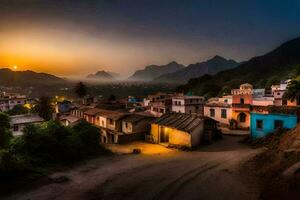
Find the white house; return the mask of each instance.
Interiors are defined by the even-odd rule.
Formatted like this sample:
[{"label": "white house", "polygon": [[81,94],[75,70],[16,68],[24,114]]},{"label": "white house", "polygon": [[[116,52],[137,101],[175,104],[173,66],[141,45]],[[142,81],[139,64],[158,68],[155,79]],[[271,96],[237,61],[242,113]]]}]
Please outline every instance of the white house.
[{"label": "white house", "polygon": [[214,98],[209,100],[204,106],[204,115],[217,121],[221,123],[219,124],[229,125],[229,122],[232,117],[232,97],[230,96],[225,96],[221,98]]},{"label": "white house", "polygon": [[173,97],[172,98],[172,111],[174,112],[181,113],[194,114],[198,114],[203,115],[204,97],[200,96],[189,96],[181,95],[177,95]]},{"label": "white house", "polygon": [[19,136],[23,134],[23,131],[24,127],[30,124],[38,124],[43,122],[45,120],[39,116],[35,114],[26,114],[24,115],[19,115],[11,116],[11,130],[14,136]]}]

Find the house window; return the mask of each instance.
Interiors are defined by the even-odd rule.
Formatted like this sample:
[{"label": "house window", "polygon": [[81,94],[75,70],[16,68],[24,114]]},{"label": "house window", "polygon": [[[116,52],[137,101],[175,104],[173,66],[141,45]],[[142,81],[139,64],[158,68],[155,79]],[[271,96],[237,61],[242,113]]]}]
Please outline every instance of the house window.
[{"label": "house window", "polygon": [[128,128],[128,124],[129,123],[125,122],[125,127]]},{"label": "house window", "polygon": [[244,98],[240,98],[240,104],[244,104]]},{"label": "house window", "polygon": [[263,128],[263,121],[261,120],[257,120],[256,123],[256,129],[258,130],[262,130]]},{"label": "house window", "polygon": [[211,117],[215,117],[215,109],[210,109],[210,115]]},{"label": "house window", "polygon": [[246,122],[246,114],[244,113],[240,113],[238,117],[240,123],[241,122],[243,122],[241,123]]},{"label": "house window", "polygon": [[274,127],[275,129],[282,128],[283,128],[283,121],[281,120],[275,120],[274,123]]},{"label": "house window", "polygon": [[222,109],[221,112],[221,118],[222,118],[226,119],[227,117],[227,110],[226,109]]},{"label": "house window", "polygon": [[18,125],[14,125],[13,128],[14,133],[15,132],[19,131],[19,126]]},{"label": "house window", "polygon": [[113,120],[112,119],[108,119],[109,124],[112,125],[113,125]]},{"label": "house window", "polygon": [[227,103],[228,103],[228,99],[225,99],[224,102]]},{"label": "house window", "polygon": [[198,110],[199,108],[199,106],[195,106],[195,109]]}]

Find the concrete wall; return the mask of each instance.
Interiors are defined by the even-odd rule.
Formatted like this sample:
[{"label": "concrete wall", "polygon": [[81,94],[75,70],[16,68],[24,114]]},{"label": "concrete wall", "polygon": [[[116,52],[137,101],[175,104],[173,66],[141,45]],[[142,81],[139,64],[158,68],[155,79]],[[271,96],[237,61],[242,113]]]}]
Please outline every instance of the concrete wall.
[{"label": "concrete wall", "polygon": [[[263,137],[273,132],[274,132],[275,128],[274,126],[275,120],[279,120],[283,121],[283,127],[289,129],[296,127],[297,123],[297,117],[296,115],[276,114],[267,114],[251,113],[251,126],[250,124],[251,137],[255,138],[262,137]],[[257,129],[256,124],[257,126],[257,120],[262,120],[263,122],[263,128],[261,129]]]},{"label": "concrete wall", "polygon": [[[223,124],[229,125],[229,121],[232,117],[232,108],[220,107],[216,107],[204,106],[204,116],[207,116]],[[222,118],[221,113],[223,108],[224,109],[225,109],[227,113],[227,117],[226,118]],[[214,109],[215,111],[215,115],[214,117],[210,116],[210,109]]]}]

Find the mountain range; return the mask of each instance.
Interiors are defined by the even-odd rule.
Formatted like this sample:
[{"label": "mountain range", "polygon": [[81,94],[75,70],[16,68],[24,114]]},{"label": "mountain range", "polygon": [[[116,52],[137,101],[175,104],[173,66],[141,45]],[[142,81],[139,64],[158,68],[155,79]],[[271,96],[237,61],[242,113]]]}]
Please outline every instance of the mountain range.
[{"label": "mountain range", "polygon": [[205,75],[197,78],[191,79],[188,83],[177,88],[177,91],[184,92],[191,92],[195,94],[201,95],[205,95],[208,97],[212,96],[221,95],[230,91],[230,89],[239,87],[239,85],[246,82],[252,84],[256,87],[265,87],[267,83],[278,82],[285,79],[292,78],[300,72],[299,68],[300,60],[300,37],[295,39],[291,40],[284,43],[272,51],[264,55],[255,57],[246,62],[241,64],[235,68],[220,72],[215,75]]},{"label": "mountain range", "polygon": [[107,82],[115,81],[117,80],[117,76],[119,76],[115,73],[113,73],[102,70],[103,71],[99,71],[94,74],[88,74],[86,78],[94,81]]},{"label": "mountain range", "polygon": [[135,81],[145,81],[145,82],[154,80],[156,78],[164,74],[166,74],[174,72],[184,68],[184,65],[178,63],[174,61],[168,64],[164,65],[150,65],[141,70],[137,70],[133,75],[128,78],[128,80]]},{"label": "mountain range", "polygon": [[165,82],[172,83],[170,82],[178,83],[183,82],[181,83],[186,83],[189,79],[194,78],[207,74],[213,75],[221,71],[233,68],[239,65],[239,63],[233,60],[228,60],[220,56],[217,55],[212,58],[206,61],[199,63],[191,64],[186,67],[183,68],[172,73],[170,73],[164,74],[154,79],[154,81],[159,82]]},{"label": "mountain range", "polygon": [[0,85],[7,86],[27,86],[44,85],[65,84],[67,81],[64,79],[50,74],[44,73],[39,73],[28,70],[26,71],[13,71],[7,68],[4,68],[0,69]]}]

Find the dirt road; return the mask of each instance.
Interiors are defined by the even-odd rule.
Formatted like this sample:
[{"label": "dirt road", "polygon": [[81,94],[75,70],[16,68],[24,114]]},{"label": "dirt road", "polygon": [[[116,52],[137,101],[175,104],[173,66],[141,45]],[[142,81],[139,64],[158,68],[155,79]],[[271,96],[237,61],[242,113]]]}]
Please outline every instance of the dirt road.
[{"label": "dirt road", "polygon": [[[226,136],[223,140],[194,152],[180,152],[175,150],[169,151],[148,151],[152,154],[128,155],[122,155],[105,158],[95,159],[66,172],[53,174],[54,177],[67,176],[71,180],[64,183],[47,185],[25,193],[14,194],[6,199],[30,199],[34,200],[47,199],[108,199],[112,200],[119,199],[235,199],[258,199],[259,192],[253,182],[240,174],[240,167],[243,161],[256,154],[257,150],[251,149],[238,143],[239,138]],[[148,145],[143,144],[144,148],[155,148],[159,149],[164,147]]]}]

